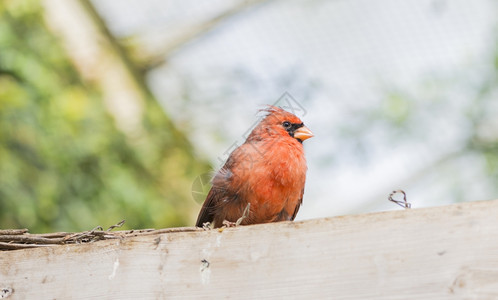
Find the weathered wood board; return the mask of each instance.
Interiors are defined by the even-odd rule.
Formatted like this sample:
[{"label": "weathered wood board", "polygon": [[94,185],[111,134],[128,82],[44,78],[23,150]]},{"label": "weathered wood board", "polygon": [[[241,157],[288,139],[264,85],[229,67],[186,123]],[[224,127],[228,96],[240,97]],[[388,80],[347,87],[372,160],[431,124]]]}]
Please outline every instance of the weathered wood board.
[{"label": "weathered wood board", "polygon": [[498,299],[498,200],[459,204],[451,206],[329,218],[298,222],[287,222],[226,229],[222,232],[217,231],[171,233],[97,242],[92,244],[56,246],[24,250],[0,252],[0,291],[7,299],[153,299],[192,298],[277,299],[281,298],[306,299]]}]

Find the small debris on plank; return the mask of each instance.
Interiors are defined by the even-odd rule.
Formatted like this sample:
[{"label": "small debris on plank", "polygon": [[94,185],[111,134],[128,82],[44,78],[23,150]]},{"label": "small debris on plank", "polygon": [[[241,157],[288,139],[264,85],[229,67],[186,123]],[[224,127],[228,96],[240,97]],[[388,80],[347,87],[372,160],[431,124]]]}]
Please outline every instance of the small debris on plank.
[{"label": "small debris on plank", "polygon": [[[388,200],[406,209],[410,209],[411,207],[411,203],[407,202],[407,198],[406,193],[402,190],[395,190],[389,195]],[[400,200],[394,199],[394,195],[401,193],[403,194],[403,200]]]}]

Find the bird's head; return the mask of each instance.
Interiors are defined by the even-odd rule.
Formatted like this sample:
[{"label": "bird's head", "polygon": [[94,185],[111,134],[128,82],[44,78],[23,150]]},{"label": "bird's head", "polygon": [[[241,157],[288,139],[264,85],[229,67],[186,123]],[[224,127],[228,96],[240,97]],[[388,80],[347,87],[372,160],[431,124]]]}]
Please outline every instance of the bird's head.
[{"label": "bird's head", "polygon": [[276,135],[285,137],[288,136],[294,138],[301,143],[305,140],[314,136],[312,132],[308,129],[298,117],[293,114],[275,106],[267,105],[269,106],[261,111],[267,112],[266,117],[258,125],[253,132],[260,136],[272,136]]}]

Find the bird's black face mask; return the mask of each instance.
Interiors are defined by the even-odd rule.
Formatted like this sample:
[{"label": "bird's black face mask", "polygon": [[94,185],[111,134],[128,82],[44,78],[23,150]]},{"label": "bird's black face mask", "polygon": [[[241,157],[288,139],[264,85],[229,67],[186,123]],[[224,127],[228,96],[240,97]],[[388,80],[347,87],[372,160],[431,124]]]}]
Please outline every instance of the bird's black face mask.
[{"label": "bird's black face mask", "polygon": [[[288,121],[286,121],[282,123],[282,125],[286,130],[290,136],[294,138],[294,134],[296,130],[304,126],[304,123],[298,123],[300,124],[295,123],[291,123]],[[301,144],[302,142],[302,140],[298,138],[297,139]]]}]

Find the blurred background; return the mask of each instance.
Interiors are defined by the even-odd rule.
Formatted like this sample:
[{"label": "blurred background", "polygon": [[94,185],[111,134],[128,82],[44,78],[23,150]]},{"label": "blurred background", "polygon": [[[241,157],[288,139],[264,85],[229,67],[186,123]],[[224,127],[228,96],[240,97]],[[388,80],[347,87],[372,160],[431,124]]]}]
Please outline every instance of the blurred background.
[{"label": "blurred background", "polygon": [[219,168],[234,146],[243,143],[245,134],[261,116],[256,113],[265,104],[275,103],[292,108],[316,136],[304,143],[309,166],[304,202],[297,219],[401,209],[386,199],[391,191],[403,188],[414,208],[498,198],[498,2],[494,0],[406,0],[348,1],[218,0],[203,2],[190,0],[148,1],[5,0],[0,3],[0,228],[29,228],[31,232],[88,230],[98,225],[106,227],[125,219],[125,228],[192,226],[208,188],[208,173]]}]

